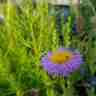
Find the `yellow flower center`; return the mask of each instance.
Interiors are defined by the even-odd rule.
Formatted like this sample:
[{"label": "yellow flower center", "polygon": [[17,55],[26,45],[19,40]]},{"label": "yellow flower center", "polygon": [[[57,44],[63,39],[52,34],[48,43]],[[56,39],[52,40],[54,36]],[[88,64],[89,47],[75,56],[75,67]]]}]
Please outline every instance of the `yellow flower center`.
[{"label": "yellow flower center", "polygon": [[56,63],[61,64],[65,64],[63,63],[72,58],[72,53],[68,51],[59,51],[57,52],[53,52],[52,56],[49,57],[49,60],[56,64]]}]

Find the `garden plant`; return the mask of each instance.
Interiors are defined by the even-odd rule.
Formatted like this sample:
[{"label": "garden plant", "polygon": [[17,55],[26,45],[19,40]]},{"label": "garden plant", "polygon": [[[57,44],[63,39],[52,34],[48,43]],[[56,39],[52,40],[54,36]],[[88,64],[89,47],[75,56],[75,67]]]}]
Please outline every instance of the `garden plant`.
[{"label": "garden plant", "polygon": [[[76,10],[76,6],[71,6],[71,12],[70,17],[69,15],[65,24],[64,22],[64,18],[65,17],[61,16],[61,31],[64,39],[60,39],[58,35],[60,34],[56,31],[58,31],[56,27],[56,17],[54,16],[49,16],[48,5],[48,3],[42,0],[36,5],[34,7],[31,0],[23,0],[22,4],[17,4],[13,2],[7,2],[0,10],[0,14],[4,14],[2,15],[4,16],[0,15],[0,96],[96,96],[96,27],[96,6],[95,4],[96,0],[82,0],[82,2],[79,6],[78,10]],[[82,18],[75,24],[74,25],[74,20],[77,14],[79,16]],[[76,29],[79,23],[80,31],[79,33]],[[59,42],[63,42],[62,44]],[[2,5],[1,3],[0,6]]]}]

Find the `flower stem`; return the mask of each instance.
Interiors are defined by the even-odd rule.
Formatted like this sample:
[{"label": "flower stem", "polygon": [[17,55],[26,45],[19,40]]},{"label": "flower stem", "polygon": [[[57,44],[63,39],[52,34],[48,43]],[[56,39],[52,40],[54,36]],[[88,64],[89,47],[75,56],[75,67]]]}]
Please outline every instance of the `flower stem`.
[{"label": "flower stem", "polygon": [[18,91],[17,89],[16,96],[23,96],[23,93],[21,89],[19,89]]},{"label": "flower stem", "polygon": [[[68,80],[64,80],[62,84],[64,84],[63,89],[64,87],[64,92],[63,96],[73,96],[73,90],[72,85],[69,81],[68,83]],[[66,85],[67,83],[67,87]]]}]

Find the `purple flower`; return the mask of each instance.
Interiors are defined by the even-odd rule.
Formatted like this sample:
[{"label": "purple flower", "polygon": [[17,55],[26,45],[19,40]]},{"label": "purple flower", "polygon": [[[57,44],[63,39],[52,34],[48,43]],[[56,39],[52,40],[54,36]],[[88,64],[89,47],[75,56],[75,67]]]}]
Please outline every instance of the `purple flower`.
[{"label": "purple flower", "polygon": [[42,56],[41,63],[44,69],[45,70],[51,75],[57,75],[57,76],[61,74],[61,75],[66,76],[70,75],[70,74],[78,69],[83,62],[83,61],[82,57],[78,51],[73,51],[69,49],[65,48],[60,48],[54,52],[49,51],[48,54],[43,57]]}]

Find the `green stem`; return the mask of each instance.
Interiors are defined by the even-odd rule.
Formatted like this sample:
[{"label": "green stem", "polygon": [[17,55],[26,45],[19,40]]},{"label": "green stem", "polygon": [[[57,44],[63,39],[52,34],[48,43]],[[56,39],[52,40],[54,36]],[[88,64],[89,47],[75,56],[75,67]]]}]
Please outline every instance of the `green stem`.
[{"label": "green stem", "polygon": [[47,88],[47,96],[54,96],[54,90],[50,88]]},{"label": "green stem", "polygon": [[18,89],[16,93],[16,96],[23,96],[23,91],[20,89]]},{"label": "green stem", "polygon": [[[63,88],[64,88],[64,93],[63,96],[73,96],[73,87],[72,87],[72,84],[70,82],[68,82],[68,80],[63,80],[63,83],[62,84],[64,84]],[[65,85],[66,82],[68,85],[67,87]],[[69,83],[69,84],[68,83]]]},{"label": "green stem", "polygon": [[71,88],[68,88],[64,87],[64,95],[62,96],[73,96],[73,93]]}]

